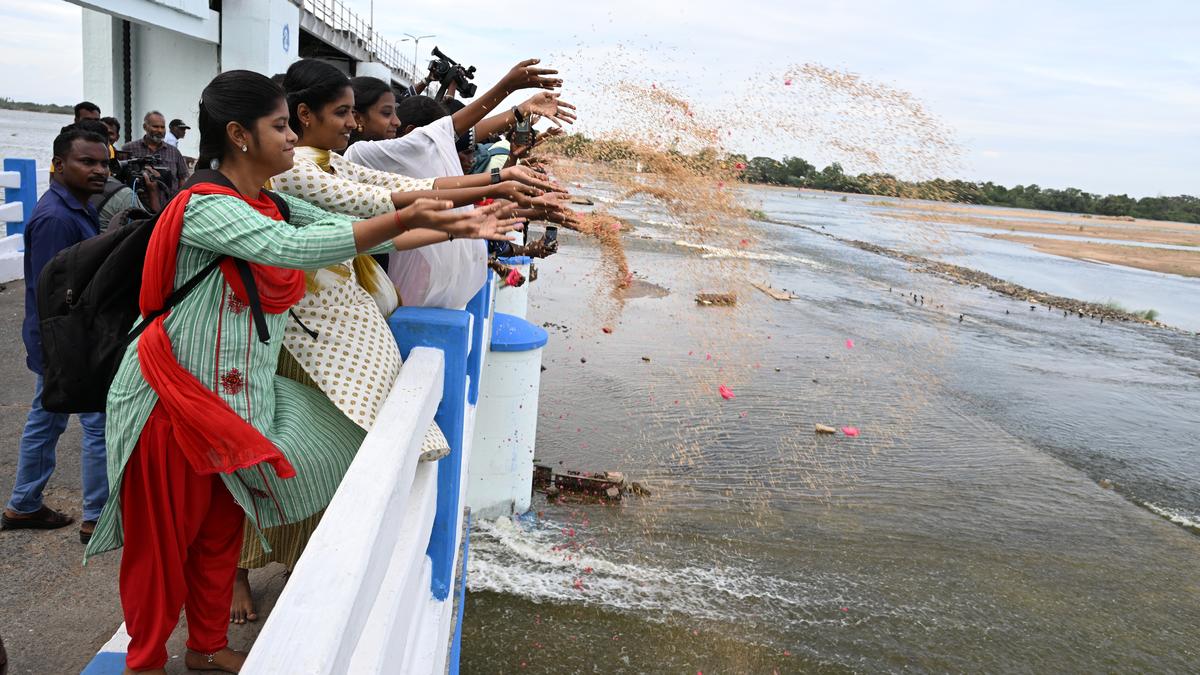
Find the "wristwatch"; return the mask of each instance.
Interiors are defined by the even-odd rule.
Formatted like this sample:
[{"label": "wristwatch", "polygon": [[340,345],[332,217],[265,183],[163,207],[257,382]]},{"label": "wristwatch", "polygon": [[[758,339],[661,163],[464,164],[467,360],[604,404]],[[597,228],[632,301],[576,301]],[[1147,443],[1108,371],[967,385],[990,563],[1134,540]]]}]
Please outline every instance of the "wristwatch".
[{"label": "wristwatch", "polygon": [[515,118],[516,123],[520,124],[525,121],[525,117],[520,110],[518,105],[511,108]]},{"label": "wristwatch", "polygon": [[495,167],[490,170],[491,178],[491,184],[495,185],[501,183],[501,170],[499,167]]}]

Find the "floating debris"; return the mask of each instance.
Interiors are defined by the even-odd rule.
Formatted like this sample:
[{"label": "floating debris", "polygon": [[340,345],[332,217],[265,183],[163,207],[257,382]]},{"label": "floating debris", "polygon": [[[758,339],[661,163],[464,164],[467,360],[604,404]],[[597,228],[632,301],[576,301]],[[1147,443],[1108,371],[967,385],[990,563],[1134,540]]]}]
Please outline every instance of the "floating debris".
[{"label": "floating debris", "polygon": [[724,399],[729,400],[736,398],[736,396],[733,391],[723,384],[719,386],[718,392]]},{"label": "floating debris", "polygon": [[752,282],[751,285],[776,300],[787,301],[799,299],[799,296],[794,295],[789,292],[784,292],[776,289],[766,284]]},{"label": "floating debris", "polygon": [[821,424],[815,424],[814,429],[815,433],[822,434],[835,434],[837,430],[833,427]]},{"label": "floating debris", "polygon": [[648,496],[652,493],[639,482],[626,482],[623,472],[610,471],[602,472],[590,472],[571,470],[561,471],[550,466],[534,463],[533,490],[545,493],[549,500],[570,500],[585,503],[612,502],[621,500],[624,494],[631,494],[639,496]]},{"label": "floating debris", "polygon": [[695,299],[696,303],[705,306],[735,306],[737,303],[737,294],[733,292],[715,293],[717,292],[701,292],[696,295]]},{"label": "floating debris", "polygon": [[859,432],[858,428],[851,426],[842,427],[842,433],[849,437],[855,437],[859,436]]}]

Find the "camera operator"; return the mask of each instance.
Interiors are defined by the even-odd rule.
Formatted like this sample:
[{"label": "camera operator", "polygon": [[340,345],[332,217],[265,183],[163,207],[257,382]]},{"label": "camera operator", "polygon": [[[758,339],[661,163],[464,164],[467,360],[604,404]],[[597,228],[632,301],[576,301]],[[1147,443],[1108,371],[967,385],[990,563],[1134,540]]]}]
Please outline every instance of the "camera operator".
[{"label": "camera operator", "polygon": [[429,65],[429,74],[426,79],[427,84],[436,81],[441,85],[434,98],[440,101],[448,99],[453,99],[456,93],[461,93],[463,98],[473,98],[478,87],[469,80],[474,78],[476,67],[472,66],[466,68],[440,51],[439,47],[434,47],[431,53],[436,57]]},{"label": "camera operator", "polygon": [[95,197],[91,203],[98,211],[100,232],[106,231],[110,222],[116,214],[129,209],[137,209],[157,214],[165,203],[164,195],[166,187],[159,172],[148,163],[135,160],[115,160],[112,174],[109,179],[104,193]]},{"label": "camera operator", "polygon": [[145,132],[144,137],[126,144],[122,149],[131,158],[153,157],[155,161],[153,165],[158,168],[166,188],[165,198],[169,199],[188,176],[189,172],[186,161],[178,149],[165,143],[166,121],[163,115],[157,111],[151,111],[144,116],[143,128]]}]

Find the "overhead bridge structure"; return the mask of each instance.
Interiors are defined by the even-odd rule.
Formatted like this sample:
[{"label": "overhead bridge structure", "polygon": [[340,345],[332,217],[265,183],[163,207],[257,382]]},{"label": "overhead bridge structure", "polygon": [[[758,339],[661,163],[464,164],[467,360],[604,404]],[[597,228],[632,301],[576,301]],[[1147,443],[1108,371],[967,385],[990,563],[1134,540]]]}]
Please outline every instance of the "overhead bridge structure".
[{"label": "overhead bridge structure", "polygon": [[[370,75],[406,87],[414,81],[415,65],[398,46],[375,31],[371,23],[350,10],[341,0],[65,0],[83,7],[83,52],[84,98],[98,104],[104,113],[121,121],[124,141],[140,137],[142,116],[155,109],[169,119],[178,118],[195,127],[200,92],[208,81],[223,70],[246,69],[269,75],[283,72],[294,60],[311,57],[329,61],[351,76]],[[187,157],[198,155],[198,134],[192,133],[181,142],[180,148]]]}]

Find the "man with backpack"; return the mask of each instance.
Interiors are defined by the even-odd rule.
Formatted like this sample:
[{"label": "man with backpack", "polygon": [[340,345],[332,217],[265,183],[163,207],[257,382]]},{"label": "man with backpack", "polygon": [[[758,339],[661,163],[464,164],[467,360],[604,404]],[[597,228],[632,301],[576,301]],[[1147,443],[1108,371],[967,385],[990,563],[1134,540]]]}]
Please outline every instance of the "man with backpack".
[{"label": "man with backpack", "polygon": [[[39,200],[24,231],[24,271],[26,291],[23,337],[27,353],[27,365],[37,376],[33,400],[21,440],[15,483],[11,497],[0,519],[0,529],[57,529],[73,523],[72,518],[44,505],[42,495],[55,466],[57,441],[67,426],[69,415],[49,412],[42,407],[43,371],[42,345],[36,298],[37,281],[43,267],[62,250],[98,233],[97,213],[87,202],[92,195],[102,192],[109,175],[109,151],[106,138],[87,129],[71,128],[56,137],[53,148],[54,175],[49,189]],[[104,430],[104,413],[80,414],[84,434],[81,460],[82,472],[83,518],[79,539],[88,542],[108,495]]]}]

